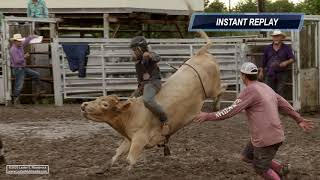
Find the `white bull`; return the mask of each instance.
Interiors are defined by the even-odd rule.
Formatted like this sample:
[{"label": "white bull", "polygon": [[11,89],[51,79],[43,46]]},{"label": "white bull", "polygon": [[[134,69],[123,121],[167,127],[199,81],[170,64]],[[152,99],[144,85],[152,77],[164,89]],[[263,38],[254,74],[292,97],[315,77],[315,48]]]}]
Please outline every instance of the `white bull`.
[{"label": "white bull", "polygon": [[120,155],[128,153],[127,159],[129,163],[129,170],[134,165],[141,154],[144,148],[150,148],[160,144],[166,144],[170,136],[180,129],[192,122],[195,117],[200,111],[206,98],[216,99],[222,92],[220,81],[219,67],[213,56],[206,51],[211,45],[208,38],[205,33],[201,33],[209,42],[199,50],[197,54],[187,61],[164,83],[160,91],[156,96],[156,100],[164,109],[168,116],[168,124],[170,127],[169,135],[165,137],[161,135],[161,128],[159,119],[150,111],[144,105],[142,98],[131,98],[126,101],[121,101],[115,96],[108,96],[100,97],[93,101],[83,103],[81,107],[83,115],[87,118],[95,121],[108,123],[113,128],[122,135],[123,140],[112,159],[110,164],[111,166],[116,162]]}]

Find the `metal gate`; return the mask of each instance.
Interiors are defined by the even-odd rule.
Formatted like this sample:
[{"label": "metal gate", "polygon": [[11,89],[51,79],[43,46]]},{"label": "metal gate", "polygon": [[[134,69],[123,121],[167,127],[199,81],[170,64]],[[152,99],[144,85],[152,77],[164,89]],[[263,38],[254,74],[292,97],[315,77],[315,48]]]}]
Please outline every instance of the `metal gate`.
[{"label": "metal gate", "polygon": [[[51,46],[55,96],[55,105],[62,105],[64,99],[88,99],[95,98],[102,95],[116,94],[125,98],[137,87],[133,63],[130,60],[130,54],[128,46],[130,39],[63,39],[55,38]],[[290,41],[297,60],[293,67],[292,94],[292,101],[295,109],[309,110],[318,109],[320,102],[320,84],[319,80],[320,70],[320,45],[319,41],[320,33],[320,16],[305,16],[305,25],[301,32],[292,32]],[[238,94],[241,83],[238,72],[240,63],[248,60],[248,53],[247,49],[251,46],[257,44],[257,42],[249,42],[247,37],[241,37],[237,38],[213,38],[214,46],[209,50],[216,58],[220,65],[222,83],[230,85],[230,89],[228,89],[222,102],[229,103],[233,101]],[[162,61],[160,67],[165,81],[175,71],[167,63],[177,67],[186,59],[190,58],[191,55],[205,43],[203,39],[150,39],[151,47],[162,56]],[[66,57],[62,49],[61,44],[66,43],[80,43],[89,43],[91,52],[87,69],[87,77],[83,78],[79,78],[75,72],[70,72]],[[8,51],[10,34],[7,32],[8,24],[2,27],[4,33],[1,40],[0,73],[0,103],[6,102],[11,99],[11,77]],[[55,22],[55,19],[48,22]],[[253,54],[254,57],[259,54]],[[262,42],[261,44],[270,42]]]},{"label": "metal gate", "polygon": [[[110,39],[106,40],[88,39],[56,39],[52,45],[53,61],[53,67],[55,87],[55,101],[56,105],[63,105],[63,99],[92,99],[104,95],[115,94],[126,99],[137,86],[137,82],[134,67],[134,63],[130,61],[131,54],[128,45],[131,39]],[[222,83],[229,85],[230,89],[228,89],[222,103],[231,103],[237,97],[239,90],[239,73],[240,51],[241,39],[214,39],[215,44],[209,51],[213,54],[220,65],[221,77]],[[159,64],[164,82],[175,70],[167,64],[178,67],[187,59],[191,57],[196,51],[204,45],[204,40],[196,39],[178,39],[174,40],[162,39],[150,39],[152,51],[153,50],[161,55],[162,60]],[[77,72],[72,72],[69,68],[67,60],[61,44],[66,43],[84,42],[89,44],[90,50],[90,54],[88,58],[87,75],[85,78],[79,78]]]},{"label": "metal gate", "polygon": [[2,21],[2,34],[0,38],[1,44],[0,68],[0,104],[4,103],[4,104],[8,105],[10,103],[12,94],[12,84],[11,80],[12,80],[10,65],[10,56],[9,52],[10,44],[10,39],[14,33],[19,33],[23,35],[23,36],[27,36],[33,34],[33,30],[35,29],[35,22],[42,23],[50,23],[50,36],[53,37],[55,36],[55,24],[57,21],[57,19],[51,18],[41,18],[33,19],[35,18],[15,17],[5,17]]},{"label": "metal gate", "polygon": [[305,16],[305,22],[303,27],[300,32],[293,32],[293,40],[296,53],[297,60],[296,67],[294,73],[294,80],[295,84],[294,89],[295,97],[294,101],[294,105],[296,109],[301,109],[301,111],[315,111],[319,109],[320,101],[320,81],[319,79],[320,71],[320,17],[318,14],[317,16]]}]

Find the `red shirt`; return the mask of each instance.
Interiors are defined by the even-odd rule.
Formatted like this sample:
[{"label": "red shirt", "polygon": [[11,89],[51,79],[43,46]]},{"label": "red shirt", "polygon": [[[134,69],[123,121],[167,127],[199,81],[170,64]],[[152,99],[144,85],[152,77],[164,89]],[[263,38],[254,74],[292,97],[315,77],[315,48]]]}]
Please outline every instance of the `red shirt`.
[{"label": "red shirt", "polygon": [[243,110],[245,110],[248,117],[248,122],[251,138],[252,144],[256,147],[264,147],[279,143],[284,140],[284,133],[280,119],[278,109],[289,115],[291,117],[296,120],[297,123],[301,122],[303,119],[293,108],[286,100],[272,90],[270,87],[263,83],[257,81],[248,85],[240,94],[237,100],[233,104],[233,105],[222,110],[218,112],[208,114],[210,120],[223,120],[231,117],[235,115]]}]

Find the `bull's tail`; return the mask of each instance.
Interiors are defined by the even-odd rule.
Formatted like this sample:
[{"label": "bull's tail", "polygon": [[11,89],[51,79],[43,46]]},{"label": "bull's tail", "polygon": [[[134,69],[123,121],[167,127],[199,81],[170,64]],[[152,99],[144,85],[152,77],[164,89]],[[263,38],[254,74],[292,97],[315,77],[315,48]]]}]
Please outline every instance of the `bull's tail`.
[{"label": "bull's tail", "polygon": [[[197,32],[201,35],[200,36],[206,40],[206,45],[199,49],[196,53],[196,55],[200,55],[208,52],[208,50],[213,44],[209,37],[208,37],[207,33],[206,33],[202,30]],[[191,5],[188,1],[189,0],[185,0],[185,2],[188,8],[189,12],[189,13],[190,18],[191,16],[194,11]]]},{"label": "bull's tail", "polygon": [[196,55],[200,55],[208,52],[208,50],[213,44],[209,37],[208,36],[206,32],[205,34],[205,32],[201,30],[202,31],[197,32],[201,35],[202,39],[203,37],[206,41],[206,45],[202,47],[197,51]]}]

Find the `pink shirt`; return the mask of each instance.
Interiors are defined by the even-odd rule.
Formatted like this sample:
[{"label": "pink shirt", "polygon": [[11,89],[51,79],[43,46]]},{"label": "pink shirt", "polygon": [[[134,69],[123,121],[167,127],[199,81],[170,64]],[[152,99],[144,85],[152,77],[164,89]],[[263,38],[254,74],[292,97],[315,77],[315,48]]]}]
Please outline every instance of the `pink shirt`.
[{"label": "pink shirt", "polygon": [[240,94],[237,100],[231,106],[224,109],[220,111],[215,113],[211,113],[208,115],[210,120],[223,120],[231,117],[235,115],[243,110],[245,110],[248,117],[248,121],[252,144],[256,147],[264,147],[272,145],[284,141],[284,133],[280,119],[278,109],[289,115],[291,117],[298,123],[302,121],[303,119],[293,108],[286,100],[272,90],[270,87],[263,83],[256,81],[247,86]]}]

